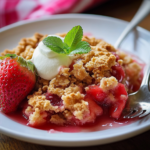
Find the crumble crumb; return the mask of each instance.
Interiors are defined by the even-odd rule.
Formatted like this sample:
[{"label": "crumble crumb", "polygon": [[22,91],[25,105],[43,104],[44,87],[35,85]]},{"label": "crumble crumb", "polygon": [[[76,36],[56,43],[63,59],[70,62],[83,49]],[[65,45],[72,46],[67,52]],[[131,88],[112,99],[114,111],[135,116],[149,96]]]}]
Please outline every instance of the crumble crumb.
[{"label": "crumble crumb", "polygon": [[105,49],[110,52],[116,52],[116,50],[112,45],[108,43],[103,40],[102,40],[98,43],[98,47],[99,46],[104,49]]},{"label": "crumble crumb", "polygon": [[55,114],[51,116],[50,122],[54,124],[60,125],[64,125],[66,122],[66,120],[61,116],[57,114]]},{"label": "crumble crumb", "polygon": [[107,78],[104,77],[104,79],[103,77],[100,83],[100,88],[104,90],[102,91],[106,91],[104,92],[111,90],[109,89],[114,89],[118,84],[118,82],[116,78],[115,77],[111,77]]},{"label": "crumble crumb", "polygon": [[89,74],[88,74],[83,66],[83,62],[81,61],[79,61],[79,62],[73,65],[73,69],[72,73],[78,80],[82,80],[89,76]]},{"label": "crumble crumb", "polygon": [[129,64],[133,62],[133,59],[125,53],[121,51],[120,51],[115,52],[119,55],[119,58],[123,60],[123,63],[124,65]]},{"label": "crumble crumb", "polygon": [[110,66],[114,66],[115,65],[116,57],[112,54],[108,52],[99,52],[99,56],[97,57],[92,57],[91,61],[88,62],[88,64],[87,62],[85,66],[88,71],[91,71],[95,69],[100,69],[101,71],[106,70],[108,70],[112,67]]},{"label": "crumble crumb", "polygon": [[34,124],[39,125],[40,125],[46,122],[46,119],[43,119],[47,117],[47,113],[45,112],[42,113],[39,108],[36,108],[34,112],[29,116],[29,124],[30,124],[34,126]]},{"label": "crumble crumb", "polygon": [[48,88],[48,92],[54,94],[58,95],[60,98],[64,93],[64,89],[60,88],[55,88],[55,82],[57,82],[55,77],[54,79],[52,79]]},{"label": "crumble crumb", "polygon": [[74,115],[77,119],[82,120],[87,113],[89,113],[89,109],[88,104],[85,100],[84,102],[84,95],[79,92],[75,93],[72,93],[65,95],[62,96],[62,98],[65,108],[70,110]]},{"label": "crumble crumb", "polygon": [[121,65],[122,67],[123,63],[123,60],[119,59],[118,61],[119,65]]},{"label": "crumble crumb", "polygon": [[64,107],[62,106],[63,107],[53,106],[48,99],[47,101],[45,96],[33,96],[33,97],[29,99],[28,104],[33,107],[33,109],[39,108],[41,111],[52,111],[59,112],[60,110],[60,112],[64,110]]},{"label": "crumble crumb", "polygon": [[80,88],[82,87],[72,84],[64,90],[64,95],[68,95],[68,94],[80,92],[81,94],[82,88]]},{"label": "crumble crumb", "polygon": [[138,77],[139,71],[140,73],[141,68],[137,63],[133,62],[131,63],[127,66],[125,66],[126,73],[131,77],[129,78],[134,78]]}]

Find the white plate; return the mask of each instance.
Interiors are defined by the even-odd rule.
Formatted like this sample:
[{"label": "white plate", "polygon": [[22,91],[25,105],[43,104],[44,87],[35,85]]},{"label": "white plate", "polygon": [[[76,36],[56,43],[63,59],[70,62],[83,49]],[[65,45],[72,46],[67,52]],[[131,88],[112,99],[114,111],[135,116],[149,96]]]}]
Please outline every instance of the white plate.
[{"label": "white plate", "polygon": [[[56,15],[49,18],[32,21],[25,21],[14,24],[0,29],[0,49],[1,53],[5,48],[11,48],[15,47],[20,39],[24,37],[28,37],[32,36],[36,32],[47,34],[51,34],[65,32],[69,30],[76,25],[81,25],[85,33],[89,32],[93,34],[96,38],[102,38],[113,45],[120,34],[127,24],[127,22],[112,18],[108,17],[94,15],[74,14],[68,14],[66,15]],[[57,146],[84,146],[108,143],[125,139],[136,135],[146,131],[150,129],[150,115],[140,120],[128,125],[122,127],[105,130],[101,131],[91,132],[69,133],[64,133],[50,134],[46,131],[36,129],[28,127],[11,120],[4,115],[0,113],[0,132],[14,138],[25,141],[39,144]],[[121,49],[124,49],[136,54],[144,61],[147,63],[149,59],[150,53],[150,33],[142,28],[138,27],[138,28],[129,34],[122,44]]]}]

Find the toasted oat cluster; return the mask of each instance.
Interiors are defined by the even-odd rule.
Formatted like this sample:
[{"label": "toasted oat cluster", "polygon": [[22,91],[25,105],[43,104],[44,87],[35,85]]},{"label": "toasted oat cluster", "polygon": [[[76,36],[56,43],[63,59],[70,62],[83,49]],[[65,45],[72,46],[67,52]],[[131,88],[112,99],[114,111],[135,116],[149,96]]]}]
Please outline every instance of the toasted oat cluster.
[{"label": "toasted oat cluster", "polygon": [[[128,95],[127,93],[130,93],[138,89],[141,83],[142,78],[141,71],[141,66],[125,53],[117,50],[111,45],[102,40],[91,37],[83,36],[83,41],[87,41],[91,47],[91,51],[86,54],[76,54],[75,58],[72,63],[69,67],[62,66],[59,72],[56,77],[49,81],[43,79],[39,76],[37,81],[36,86],[32,94],[27,96],[28,102],[27,107],[23,109],[23,113],[29,120],[29,124],[33,126],[37,126],[46,123],[52,123],[60,125],[70,124],[73,125],[82,125],[82,124],[94,122],[98,116],[102,115],[104,111],[103,106],[107,106],[110,110],[110,116],[116,119],[119,118],[125,105]],[[33,37],[29,38],[23,38],[19,43],[17,47],[12,50],[6,50],[1,54],[4,55],[7,53],[14,53],[26,59],[31,59],[34,51],[39,42],[46,36],[36,33]],[[58,34],[59,36],[63,37],[67,34]]]}]

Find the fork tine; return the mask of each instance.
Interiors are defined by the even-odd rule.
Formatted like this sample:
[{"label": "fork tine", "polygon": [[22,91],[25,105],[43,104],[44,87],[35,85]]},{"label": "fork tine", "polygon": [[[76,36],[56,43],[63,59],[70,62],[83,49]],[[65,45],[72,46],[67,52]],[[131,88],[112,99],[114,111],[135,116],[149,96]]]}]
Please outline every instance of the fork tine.
[{"label": "fork tine", "polygon": [[146,110],[143,114],[139,116],[140,118],[145,116],[149,114],[150,112],[150,110]]},{"label": "fork tine", "polygon": [[136,111],[134,111],[136,112],[131,115],[130,114],[130,118],[134,118],[142,114],[143,112],[143,110],[140,106],[139,109]]},{"label": "fork tine", "polygon": [[130,110],[130,112],[123,116],[125,117],[122,118],[127,118],[132,114],[134,110]]}]

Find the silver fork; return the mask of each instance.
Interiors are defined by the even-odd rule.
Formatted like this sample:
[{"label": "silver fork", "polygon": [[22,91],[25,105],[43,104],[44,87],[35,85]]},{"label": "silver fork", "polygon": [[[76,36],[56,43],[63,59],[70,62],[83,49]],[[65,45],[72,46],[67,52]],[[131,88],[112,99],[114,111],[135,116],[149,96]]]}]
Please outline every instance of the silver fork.
[{"label": "silver fork", "polygon": [[129,94],[127,103],[126,107],[123,111],[123,118],[134,118],[138,116],[141,117],[143,117],[149,114],[150,112],[150,93],[149,89],[150,90],[149,86],[150,74],[150,63],[149,63],[146,70],[144,77],[139,90],[138,91],[131,94]]},{"label": "silver fork", "polygon": [[[129,96],[126,107],[125,108],[123,111],[123,117],[126,118],[133,118],[139,116],[139,117],[143,117],[150,113],[150,95],[149,86],[150,70],[150,61],[148,65],[140,88],[139,91],[135,92],[136,93],[129,94]],[[128,25],[124,30],[118,39],[115,44],[115,48],[117,49],[120,45],[123,40],[132,29],[141,21],[150,13],[150,1],[148,0],[143,0],[143,1],[139,9],[134,17]]]},{"label": "silver fork", "polygon": [[115,43],[115,45],[114,45],[116,49],[119,47],[123,40],[133,28],[137,26],[150,12],[150,0],[143,0],[143,1],[140,7],[137,12],[133,18],[127,26],[123,31]]}]

